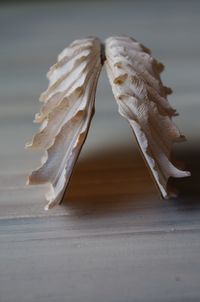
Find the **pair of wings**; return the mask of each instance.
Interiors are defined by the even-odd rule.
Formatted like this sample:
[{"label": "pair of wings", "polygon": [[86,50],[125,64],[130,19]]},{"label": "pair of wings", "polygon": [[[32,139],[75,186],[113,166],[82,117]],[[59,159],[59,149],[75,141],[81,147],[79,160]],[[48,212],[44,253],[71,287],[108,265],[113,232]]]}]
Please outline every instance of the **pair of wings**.
[{"label": "pair of wings", "polygon": [[28,184],[50,183],[50,191],[45,195],[48,202],[46,209],[60,203],[70,178],[73,168],[86,137],[94,111],[94,102],[97,83],[101,69],[104,63],[113,93],[119,108],[119,113],[127,119],[134,133],[139,146],[145,160],[163,197],[168,198],[170,194],[167,189],[167,182],[169,177],[182,177],[189,176],[189,172],[180,170],[171,163],[170,156],[173,143],[184,139],[172,121],[172,117],[177,113],[168,103],[167,96],[172,91],[163,85],[160,78],[160,74],[164,68],[162,64],[152,57],[149,50],[132,38],[121,36],[107,38],[103,46],[98,38],[88,38],[75,41],[62,51],[58,58],[57,63],[51,67],[47,75],[49,82],[48,89],[39,97],[42,104],[41,110],[35,117],[35,122],[41,123],[40,130],[33,138],[31,143],[27,144],[27,147],[41,149],[45,151],[41,167],[31,173],[28,180]]}]

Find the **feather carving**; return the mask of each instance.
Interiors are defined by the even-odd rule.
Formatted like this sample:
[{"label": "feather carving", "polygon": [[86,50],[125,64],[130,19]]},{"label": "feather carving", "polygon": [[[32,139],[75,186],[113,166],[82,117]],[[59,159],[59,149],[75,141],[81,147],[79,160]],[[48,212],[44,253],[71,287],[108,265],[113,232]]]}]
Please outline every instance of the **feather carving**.
[{"label": "feather carving", "polygon": [[184,177],[189,176],[190,172],[181,170],[171,162],[171,154],[173,143],[183,141],[184,137],[172,121],[173,116],[177,115],[176,110],[171,107],[166,96],[172,92],[170,88],[164,86],[159,75],[164,70],[164,65],[151,56],[150,50],[130,37],[117,36],[106,39],[104,47],[98,38],[88,38],[74,41],[70,46],[64,49],[58,57],[57,63],[51,67],[47,74],[49,85],[46,91],[41,94],[40,99],[42,105],[39,113],[35,114],[35,122],[41,124],[39,131],[35,135],[30,143],[26,144],[28,148],[44,150],[45,154],[41,161],[42,165],[29,176],[28,184],[50,183],[50,191],[45,195],[48,202],[46,209],[60,203],[70,178],[74,166],[86,138],[94,110],[94,102],[98,78],[103,64],[105,63],[107,73],[120,114],[127,119],[134,133],[144,159],[163,198],[173,197],[173,193],[168,189],[167,184],[169,177]]},{"label": "feather carving", "polygon": [[124,37],[111,37],[106,40],[105,45],[105,53],[106,59],[105,64],[109,80],[112,87],[113,93],[118,105],[119,113],[128,120],[133,131],[143,156],[163,197],[166,198],[173,196],[173,192],[170,192],[167,187],[168,177],[185,177],[190,175],[190,172],[180,170],[172,164],[170,159],[173,142],[184,141],[184,136],[180,134],[179,130],[172,121],[172,117],[177,114],[175,109],[171,107],[167,99],[167,95],[172,91],[163,85],[160,78],[160,74],[165,66],[152,57],[150,51],[132,38]]},{"label": "feather carving", "polygon": [[101,57],[100,52],[101,46],[100,41],[96,38],[90,38],[75,41],[58,56],[58,62],[51,68],[47,75],[49,80],[49,88],[41,95],[40,99],[43,104],[40,113],[36,114],[35,121],[42,123],[39,131],[33,138],[31,143],[27,144],[27,148],[37,148],[45,151],[45,155],[42,160],[42,166],[30,174],[28,181],[29,184],[50,183],[50,191],[45,195],[48,202],[46,209],[60,203],[65,190],[71,176],[72,170],[86,137],[94,110],[94,102],[97,82],[101,67]]}]

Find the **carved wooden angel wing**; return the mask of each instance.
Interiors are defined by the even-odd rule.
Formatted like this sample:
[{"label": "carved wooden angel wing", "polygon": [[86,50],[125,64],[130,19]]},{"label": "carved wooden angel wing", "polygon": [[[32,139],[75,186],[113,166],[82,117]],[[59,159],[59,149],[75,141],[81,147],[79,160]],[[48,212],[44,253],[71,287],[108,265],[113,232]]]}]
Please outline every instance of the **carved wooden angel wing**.
[{"label": "carved wooden angel wing", "polygon": [[46,209],[60,203],[65,190],[70,178],[72,170],[86,137],[90,123],[94,110],[94,102],[97,82],[101,67],[101,46],[100,41],[96,38],[86,38],[88,39],[76,40],[70,46],[64,49],[58,57],[57,63],[51,67],[47,75],[49,80],[49,88],[41,95],[40,99],[43,104],[40,113],[36,114],[35,121],[41,123],[41,127],[39,131],[33,138],[32,142],[26,145],[30,148],[37,148],[45,150],[45,155],[42,159],[42,166],[30,174],[28,181],[29,184],[50,183],[50,190],[46,195],[48,202]]},{"label": "carved wooden angel wing", "polygon": [[120,37],[111,37],[106,40],[105,45],[105,53],[106,59],[105,64],[109,80],[111,84],[113,92],[119,108],[119,113],[128,120],[134,133],[139,146],[144,158],[163,197],[167,198],[173,195],[167,188],[167,182],[169,177],[185,177],[190,175],[189,172],[180,170],[171,163],[170,159],[172,144],[175,142],[182,141],[184,138],[172,121],[172,116],[176,115],[176,111],[168,104],[167,95],[172,91],[163,85],[160,78],[160,73],[165,67],[150,55],[150,51],[132,38],[118,36]]}]

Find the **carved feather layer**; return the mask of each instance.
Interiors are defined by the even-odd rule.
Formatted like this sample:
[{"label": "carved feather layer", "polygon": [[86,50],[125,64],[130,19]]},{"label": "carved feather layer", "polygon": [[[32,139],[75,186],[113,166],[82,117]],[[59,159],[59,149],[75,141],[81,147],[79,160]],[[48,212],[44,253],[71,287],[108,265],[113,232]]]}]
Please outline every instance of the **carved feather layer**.
[{"label": "carved feather layer", "polygon": [[40,130],[33,138],[32,142],[26,145],[30,148],[37,148],[45,150],[45,156],[42,160],[42,166],[35,171],[33,171],[29,177],[28,184],[46,183],[50,183],[50,191],[46,195],[48,202],[47,209],[55,205],[60,203],[65,190],[71,176],[72,170],[86,137],[94,110],[94,102],[97,82],[101,68],[101,53],[100,55],[101,46],[100,41],[96,38],[90,38],[75,41],[58,56],[58,61],[55,65],[51,67],[47,75],[49,80],[49,88],[41,95],[40,99],[43,103],[40,113],[36,114],[35,121],[42,123]]},{"label": "carved feather layer", "polygon": [[159,62],[151,56],[150,51],[133,39],[128,37],[109,37],[105,43],[105,53],[106,59],[105,64],[109,80],[111,84],[113,92],[119,108],[119,113],[128,120],[135,135],[141,151],[146,162],[163,197],[166,198],[172,196],[172,192],[168,192],[167,183],[169,177],[185,177],[190,175],[189,172],[180,170],[171,163],[170,158],[173,143],[184,140],[184,138],[172,121],[172,116],[176,115],[176,111],[170,105],[167,99],[167,95],[172,91],[163,85],[160,78],[160,73],[164,68],[163,64]]}]

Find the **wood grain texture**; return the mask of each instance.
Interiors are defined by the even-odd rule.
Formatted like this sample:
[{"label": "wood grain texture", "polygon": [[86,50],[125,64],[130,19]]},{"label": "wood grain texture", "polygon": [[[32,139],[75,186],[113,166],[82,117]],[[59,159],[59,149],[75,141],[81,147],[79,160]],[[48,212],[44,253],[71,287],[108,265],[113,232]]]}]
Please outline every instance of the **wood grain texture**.
[{"label": "wood grain texture", "polygon": [[[65,3],[6,5],[2,6],[0,12],[1,53],[0,60],[1,69],[0,78],[0,168],[0,302],[69,302],[109,302],[156,301],[173,302],[192,302],[200,300],[200,264],[199,260],[200,242],[200,199],[199,172],[200,168],[199,111],[199,81],[200,43],[199,38],[200,16],[200,3],[196,1],[171,1],[163,2],[153,1],[77,2],[69,1]],[[163,77],[164,82],[173,88],[174,93],[169,99],[173,107],[177,108],[180,116],[174,120],[189,140],[185,143],[175,147],[176,157],[187,163],[187,169],[193,173],[191,178],[171,181],[181,193],[178,199],[164,201],[160,198],[147,169],[140,155],[131,132],[124,120],[118,116],[117,108],[105,74],[101,76],[96,99],[96,114],[93,120],[87,141],[75,170],[67,193],[61,206],[47,212],[43,210],[45,203],[44,194],[46,187],[26,187],[25,182],[29,171],[37,166],[40,155],[25,151],[24,145],[38,127],[30,122],[39,108],[38,96],[48,84],[45,75],[48,68],[55,60],[55,55],[75,39],[91,35],[98,36],[103,39],[116,33],[123,33],[135,37],[151,48],[155,56],[161,59],[167,67]]]}]

